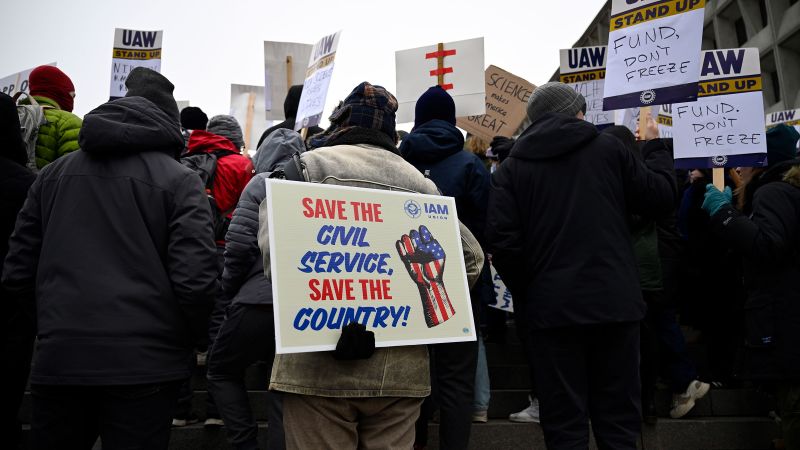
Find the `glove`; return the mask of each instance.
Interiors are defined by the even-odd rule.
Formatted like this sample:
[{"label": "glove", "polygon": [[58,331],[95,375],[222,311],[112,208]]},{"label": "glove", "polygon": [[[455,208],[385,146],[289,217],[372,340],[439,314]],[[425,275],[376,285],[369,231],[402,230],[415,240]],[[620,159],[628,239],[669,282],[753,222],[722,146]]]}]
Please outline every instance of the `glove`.
[{"label": "glove", "polygon": [[724,191],[720,191],[712,184],[707,184],[706,189],[705,197],[701,207],[712,216],[725,206],[732,204],[732,192],[730,187],[725,187]]},{"label": "glove", "polygon": [[338,360],[352,360],[367,359],[371,357],[375,350],[375,341],[374,332],[366,330],[366,326],[357,322],[351,322],[343,328],[335,350],[333,354],[334,358]]},{"label": "glove", "polygon": [[509,154],[511,150],[515,143],[515,140],[513,139],[500,136],[495,136],[491,142],[490,146],[494,154],[498,156],[499,162],[502,162]]}]

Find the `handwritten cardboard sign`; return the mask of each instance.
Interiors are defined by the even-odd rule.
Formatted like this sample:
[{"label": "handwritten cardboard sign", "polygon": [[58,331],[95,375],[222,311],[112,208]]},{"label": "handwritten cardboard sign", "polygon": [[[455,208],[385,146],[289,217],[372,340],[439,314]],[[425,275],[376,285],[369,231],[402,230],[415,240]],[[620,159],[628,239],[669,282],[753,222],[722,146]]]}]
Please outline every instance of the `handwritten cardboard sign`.
[{"label": "handwritten cardboard sign", "polygon": [[586,101],[587,109],[585,115],[586,120],[600,127],[608,126],[614,124],[614,114],[603,110],[603,104],[606,69],[606,62],[607,46],[597,46],[589,47],[565,49],[560,50],[560,81],[568,85],[583,96]]},{"label": "handwritten cardboard sign", "polygon": [[115,32],[110,83],[110,94],[111,98],[124,97],[127,92],[125,82],[129,73],[136,67],[145,67],[160,72],[161,68],[161,58],[163,31],[145,31],[116,28]]},{"label": "handwritten cardboard sign", "polygon": [[[29,77],[34,68],[30,68],[7,76],[0,79],[0,92],[13,97],[17,92],[29,92]],[[46,65],[54,66],[58,65],[54,62]]]},{"label": "handwritten cardboard sign", "polygon": [[285,97],[291,85],[302,85],[306,77],[307,64],[311,56],[312,45],[299,43],[264,41],[265,84],[264,107],[266,111],[265,120],[273,120],[282,121],[286,119],[283,107]]},{"label": "handwritten cardboard sign", "polygon": [[611,18],[608,48],[608,56],[603,110],[610,110],[691,101],[697,98],[700,72],[700,58],[705,0],[612,0]]},{"label": "handwritten cardboard sign", "polygon": [[462,117],[486,114],[486,86],[484,64],[484,42],[482,37],[460,41],[443,43],[441,51],[438,45],[432,45],[396,52],[396,81],[397,91],[396,95],[399,105],[396,118],[397,123],[413,122],[416,101],[427,89],[438,84],[442,85],[453,98],[456,108],[456,117]]},{"label": "handwritten cardboard sign", "polygon": [[266,180],[271,274],[274,302],[277,353],[288,353],[333,350],[344,326],[353,321],[361,323],[375,333],[376,347],[382,347],[476,340],[454,198],[446,197],[279,180]]},{"label": "handwritten cardboard sign", "polygon": [[324,37],[315,44],[310,55],[306,71],[303,91],[300,100],[295,125],[295,130],[316,126],[320,123],[334,67],[334,62],[340,38],[341,31]]},{"label": "handwritten cardboard sign", "polygon": [[485,72],[485,104],[486,114],[458,117],[456,125],[464,130],[489,142],[496,136],[511,137],[519,127],[526,116],[526,105],[535,85],[496,66],[490,65]]},{"label": "handwritten cardboard sign", "polygon": [[672,104],[673,127],[676,167],[687,168],[716,167],[760,167],[766,165],[766,143],[761,74],[758,48],[713,50],[703,52],[702,74],[699,89],[699,97],[696,102]]}]

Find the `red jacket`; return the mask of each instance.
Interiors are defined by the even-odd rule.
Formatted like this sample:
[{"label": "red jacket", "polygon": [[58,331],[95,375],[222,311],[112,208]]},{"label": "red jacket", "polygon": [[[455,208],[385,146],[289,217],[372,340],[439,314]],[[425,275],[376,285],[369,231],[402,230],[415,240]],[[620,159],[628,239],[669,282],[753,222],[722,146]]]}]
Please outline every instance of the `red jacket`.
[{"label": "red jacket", "polygon": [[212,187],[212,193],[220,210],[227,213],[226,216],[230,218],[242,192],[254,174],[254,169],[251,160],[240,154],[235,145],[227,138],[201,130],[195,130],[191,134],[188,144],[188,150],[187,154],[206,153],[219,150],[228,150],[233,153],[219,158],[218,157],[216,170]]}]

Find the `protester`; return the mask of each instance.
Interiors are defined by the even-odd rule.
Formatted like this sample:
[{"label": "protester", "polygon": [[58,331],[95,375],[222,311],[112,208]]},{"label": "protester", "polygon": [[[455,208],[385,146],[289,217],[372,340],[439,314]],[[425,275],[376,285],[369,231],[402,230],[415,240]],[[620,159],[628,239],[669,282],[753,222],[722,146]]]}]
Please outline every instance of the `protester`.
[{"label": "protester", "polygon": [[100,106],[88,114],[80,134],[80,149],[46,166],[32,185],[10,241],[3,273],[3,284],[10,296],[36,317],[38,342],[31,379],[32,415],[30,440],[33,449],[86,448],[100,435],[106,448],[166,449],[169,441],[170,421],[180,380],[189,376],[193,340],[207,332],[208,311],[216,291],[216,268],[209,207],[199,177],[175,160],[182,148],[178,109],[172,94],[174,86],[163,75],[145,68],[136,68],[127,76],[127,96]]},{"label": "protester", "polygon": [[[18,416],[30,368],[35,329],[32,317],[26,315],[16,302],[5,301],[4,305],[3,344],[2,348],[7,370],[2,371],[0,378],[0,386],[4,400],[0,406],[0,435],[11,448],[17,448],[20,439],[21,427]],[[35,175],[26,167],[28,160],[27,151],[20,132],[20,124],[16,107],[12,98],[5,94],[0,93],[0,218],[0,263],[5,260],[8,250],[8,240],[13,232],[18,213],[22,207],[29,188],[35,179]],[[0,284],[0,298],[7,300],[12,296]]]},{"label": "protester", "polygon": [[[259,139],[257,147],[260,148],[264,140],[274,131],[281,128],[295,130],[296,117],[303,89],[303,85],[295,85],[290,87],[289,91],[284,101],[284,114],[285,120],[267,129]],[[306,137],[310,137],[323,131],[319,126],[313,126],[308,129]]]},{"label": "protester", "polygon": [[[481,243],[486,220],[489,174],[478,157],[472,153],[464,150],[464,137],[456,126],[455,104],[451,96],[439,85],[427,89],[415,103],[415,126],[399,147],[400,155],[434,182],[443,195],[454,197],[459,219]],[[469,342],[429,345],[433,394],[425,403],[417,427],[416,445],[424,447],[427,443],[427,424],[435,404],[439,406],[440,416],[439,446],[444,449],[466,449],[468,445],[472,418],[472,408],[478,353],[478,343]],[[473,317],[477,319],[483,283],[479,282],[471,293]]]},{"label": "protester", "polygon": [[[72,113],[75,94],[75,88],[70,78],[57,67],[45,65],[34,68],[29,77],[30,93],[36,101],[44,110],[46,123],[39,127],[36,148],[36,165],[40,169],[58,158],[79,148],[78,137],[82,122],[80,118]],[[20,103],[28,103],[27,98]]]},{"label": "protester", "polygon": [[800,348],[800,311],[796,283],[800,273],[800,263],[797,258],[800,246],[800,162],[796,158],[798,132],[787,125],[778,125],[767,132],[768,168],[740,168],[743,184],[739,189],[738,209],[733,207],[731,189],[727,188],[722,192],[709,183],[702,208],[711,215],[713,236],[743,256],[745,286],[747,287],[745,345],[745,365],[742,369],[745,378],[766,384],[774,389],[780,413],[785,449],[800,449]]},{"label": "protester", "polygon": [[[338,351],[276,355],[269,388],[284,392],[284,425],[288,449],[333,448],[411,448],[414,442],[414,426],[422,401],[430,392],[428,357],[426,346],[404,346],[373,349],[358,345],[369,341],[368,332],[353,322],[344,331],[357,343],[349,347],[342,339]],[[312,151],[301,154],[301,171],[292,164],[286,164],[286,178],[328,184],[332,183],[381,189],[396,189],[435,195],[439,193],[435,185],[400,156],[396,147],[395,116],[398,100],[384,88],[364,82],[357,86],[330,116],[331,125],[325,132],[310,139]],[[483,254],[473,235],[462,225],[461,234],[468,280],[473,285],[483,264]],[[267,208],[262,204],[259,213],[259,246],[264,257],[265,273],[269,276],[270,261]]]},{"label": "protester", "polygon": [[[551,82],[537,88],[528,101],[527,114],[532,123],[516,142],[507,159],[492,176],[487,234],[494,264],[515,297],[515,304],[525,302],[532,335],[534,367],[546,444],[552,449],[588,447],[588,419],[600,448],[635,449],[641,426],[639,371],[639,322],[645,314],[627,222],[628,212],[652,217],[672,211],[677,190],[671,173],[646,168],[619,140],[607,134],[599,134],[594,125],[583,120],[586,103],[581,95],[563,83]],[[643,148],[644,161],[670,159],[662,142],[656,139]]]}]

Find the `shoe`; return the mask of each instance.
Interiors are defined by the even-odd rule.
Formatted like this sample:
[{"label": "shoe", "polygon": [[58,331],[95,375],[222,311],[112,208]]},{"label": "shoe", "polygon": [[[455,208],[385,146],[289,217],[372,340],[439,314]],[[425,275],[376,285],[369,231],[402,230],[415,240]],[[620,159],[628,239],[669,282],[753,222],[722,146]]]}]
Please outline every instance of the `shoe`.
[{"label": "shoe", "polygon": [[210,417],[206,419],[204,423],[204,427],[220,427],[224,426],[224,423],[222,419],[213,417]]},{"label": "shoe", "polygon": [[670,417],[674,419],[680,418],[686,415],[695,405],[696,400],[703,398],[710,391],[710,385],[699,381],[692,381],[689,385],[687,389],[683,394],[673,395],[673,404],[670,413]]},{"label": "shoe", "polygon": [[196,363],[198,367],[201,367],[206,366],[208,353],[209,352],[206,351],[202,352],[196,352]]},{"label": "shoe", "polygon": [[530,406],[517,413],[513,413],[509,415],[509,420],[513,422],[524,423],[540,423],[540,416],[539,403],[538,399],[532,399],[529,395]]},{"label": "shoe", "polygon": [[182,418],[172,418],[172,427],[183,427],[201,422],[199,418],[193,415],[188,416],[190,417]]},{"label": "shoe", "polygon": [[481,411],[474,411],[472,414],[472,422],[475,423],[487,423],[488,421],[488,413],[485,409]]}]

